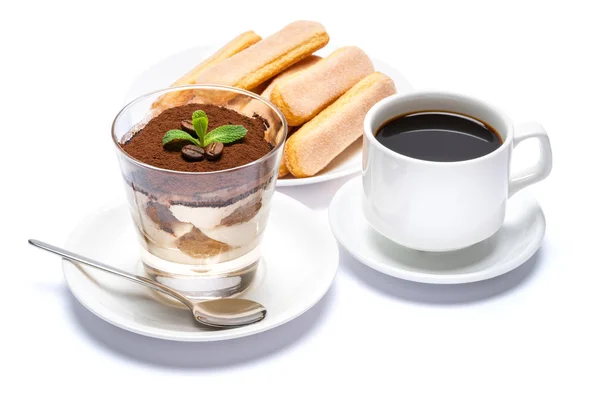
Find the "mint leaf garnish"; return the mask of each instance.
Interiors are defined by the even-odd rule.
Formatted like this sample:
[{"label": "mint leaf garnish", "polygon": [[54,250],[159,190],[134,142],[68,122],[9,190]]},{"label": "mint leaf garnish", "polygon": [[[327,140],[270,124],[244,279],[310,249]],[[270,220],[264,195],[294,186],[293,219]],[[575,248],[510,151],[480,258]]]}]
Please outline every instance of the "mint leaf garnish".
[{"label": "mint leaf garnish", "polygon": [[224,125],[214,129],[207,134],[204,139],[204,147],[213,142],[230,143],[236,141],[244,137],[247,133],[247,129],[241,125]]},{"label": "mint leaf garnish", "polygon": [[201,146],[205,146],[204,142],[204,138],[207,130],[208,122],[208,118],[205,112],[201,110],[195,110],[192,116],[192,124],[197,135],[199,139]]},{"label": "mint leaf garnish", "polygon": [[189,133],[179,129],[175,129],[167,131],[162,139],[162,144],[165,149],[171,151],[180,151],[186,144],[192,144],[204,148],[213,143],[220,143],[222,144],[231,143],[241,139],[247,134],[247,129],[241,125],[226,125],[220,126],[207,133],[208,123],[208,117],[204,111],[200,110],[195,110],[192,116],[192,123],[194,130],[198,137],[197,139]]},{"label": "mint leaf garnish", "polygon": [[190,143],[198,146],[202,146],[201,142],[186,132],[180,130],[174,129],[176,130],[170,130],[166,132],[162,139],[162,143],[163,147],[167,150],[174,151],[180,151],[182,147]]}]

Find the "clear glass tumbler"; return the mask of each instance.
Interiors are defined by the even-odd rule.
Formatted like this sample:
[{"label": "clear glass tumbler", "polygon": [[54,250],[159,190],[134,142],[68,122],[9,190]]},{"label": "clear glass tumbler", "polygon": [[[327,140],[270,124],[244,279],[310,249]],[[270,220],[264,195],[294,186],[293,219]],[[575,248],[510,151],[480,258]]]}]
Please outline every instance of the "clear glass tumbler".
[{"label": "clear glass tumbler", "polygon": [[[141,260],[149,277],[178,290],[195,299],[225,297],[235,295],[246,289],[253,279],[259,263],[262,234],[266,226],[284,141],[287,134],[287,125],[281,112],[267,100],[251,92],[231,87],[212,85],[189,85],[161,90],[144,95],[127,104],[118,114],[113,122],[112,133],[125,185],[128,202],[141,246]],[[251,116],[258,112],[266,127],[265,137],[273,146],[272,150],[260,159],[239,167],[213,172],[185,172],[162,169],[141,162],[131,157],[121,148],[121,144],[142,128],[149,120],[161,111],[152,110],[152,102],[167,95],[175,101],[169,107],[191,103],[220,105]]]}]

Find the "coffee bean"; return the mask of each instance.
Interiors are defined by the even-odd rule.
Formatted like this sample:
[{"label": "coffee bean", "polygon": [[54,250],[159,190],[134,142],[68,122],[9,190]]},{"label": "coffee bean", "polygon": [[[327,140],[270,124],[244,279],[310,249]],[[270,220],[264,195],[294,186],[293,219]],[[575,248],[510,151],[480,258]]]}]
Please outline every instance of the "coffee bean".
[{"label": "coffee bean", "polygon": [[182,130],[195,136],[196,136],[196,133],[193,124],[191,120],[183,120],[185,121],[181,121],[181,128]]},{"label": "coffee bean", "polygon": [[205,150],[199,146],[188,144],[181,149],[182,157],[187,161],[194,162],[203,160],[205,156]]},{"label": "coffee bean", "polygon": [[222,143],[218,142],[213,142],[208,145],[208,146],[204,148],[206,157],[209,160],[216,160],[220,158],[222,154],[224,149],[224,145]]}]

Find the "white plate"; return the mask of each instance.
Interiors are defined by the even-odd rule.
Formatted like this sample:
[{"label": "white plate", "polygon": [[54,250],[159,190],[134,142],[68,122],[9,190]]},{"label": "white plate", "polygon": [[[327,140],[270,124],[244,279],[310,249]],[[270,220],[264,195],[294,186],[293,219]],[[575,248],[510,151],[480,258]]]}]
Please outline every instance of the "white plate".
[{"label": "white plate", "polygon": [[540,246],[545,233],[546,224],[543,212],[539,204],[525,192],[517,194],[508,201],[507,214],[502,228],[490,238],[471,247],[457,251],[437,253],[412,250],[399,245],[382,236],[371,228],[364,217],[361,206],[362,186],[361,177],[356,177],[347,182],[334,196],[329,209],[329,218],[332,231],[342,246],[354,257],[365,265],[390,276],[412,281],[437,284],[454,284],[478,281],[492,278],[508,272],[520,266],[532,256]]},{"label": "white plate", "polygon": [[[170,306],[157,300],[153,291],[125,280],[85,267],[80,268],[63,260],[63,269],[68,286],[76,298],[88,309],[101,318],[126,330],[157,338],[182,341],[211,341],[231,339],[250,335],[271,329],[299,316],[317,303],[328,290],[336,274],[338,263],[338,250],[336,242],[327,225],[317,220],[310,209],[290,197],[276,192],[273,199],[272,208],[262,247],[262,257],[256,280],[242,296],[259,302],[266,306],[268,313],[264,320],[256,324],[228,330],[218,330],[201,326],[194,321],[189,310]],[[102,210],[88,217],[70,236],[66,248],[138,274],[143,270],[139,264],[139,246],[128,209],[124,204]]]},{"label": "white plate", "polygon": [[[158,62],[139,75],[133,82],[126,95],[126,103],[144,94],[170,86],[177,78],[183,75],[204,59],[215,53],[220,46],[197,46],[172,55]],[[278,179],[277,186],[294,186],[310,184],[331,180],[357,173],[361,170],[361,143],[360,139],[330,163],[327,168],[315,176],[306,178],[294,178],[290,176]],[[405,93],[413,90],[412,86],[408,81],[399,71],[377,58],[371,57],[375,70],[385,73],[394,80],[398,93]],[[326,56],[338,47],[329,45],[315,54]]]}]

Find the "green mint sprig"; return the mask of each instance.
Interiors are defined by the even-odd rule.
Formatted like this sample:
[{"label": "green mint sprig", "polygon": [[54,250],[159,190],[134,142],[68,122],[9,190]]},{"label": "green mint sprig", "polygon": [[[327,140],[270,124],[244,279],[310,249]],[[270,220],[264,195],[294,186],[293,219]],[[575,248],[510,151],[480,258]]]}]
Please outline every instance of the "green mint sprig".
[{"label": "green mint sprig", "polygon": [[213,142],[230,143],[236,141],[244,137],[247,133],[247,129],[241,125],[223,125],[214,129],[207,134],[204,138],[204,147]]},{"label": "green mint sprig", "polygon": [[243,138],[247,133],[247,129],[241,125],[223,125],[218,127],[207,133],[208,122],[208,118],[205,112],[201,110],[196,110],[192,116],[192,124],[198,137],[197,139],[191,135],[184,131],[176,129],[167,131],[162,139],[162,144],[165,149],[170,150],[179,151],[185,145],[190,143],[200,147],[205,147],[214,142],[219,142],[224,144],[233,142]]},{"label": "green mint sprig", "polygon": [[167,150],[174,151],[179,151],[186,145],[191,143],[201,147],[201,142],[197,139],[192,136],[188,133],[181,130],[175,129],[167,131],[162,139],[162,143],[163,147]]},{"label": "green mint sprig", "polygon": [[205,112],[201,110],[196,110],[192,115],[192,124],[197,135],[199,139],[200,143],[204,143],[204,140],[208,125],[208,118]]}]

